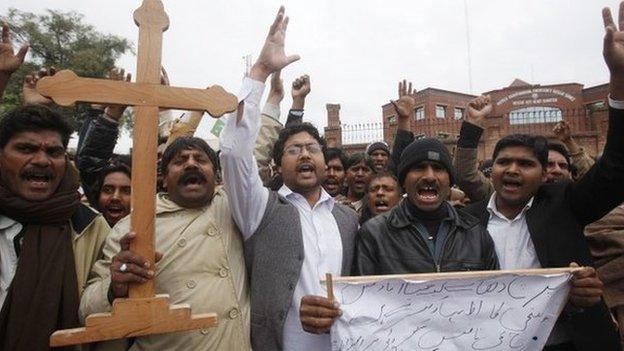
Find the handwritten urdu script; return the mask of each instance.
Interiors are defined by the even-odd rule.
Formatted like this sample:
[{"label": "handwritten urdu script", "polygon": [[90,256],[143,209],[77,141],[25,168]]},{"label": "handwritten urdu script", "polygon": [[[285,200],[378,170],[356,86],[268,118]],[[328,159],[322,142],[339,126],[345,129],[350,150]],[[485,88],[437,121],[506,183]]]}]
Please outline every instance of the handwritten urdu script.
[{"label": "handwritten urdu script", "polygon": [[542,350],[553,327],[568,298],[570,273],[551,275],[526,275],[504,274],[477,277],[422,281],[408,281],[400,279],[389,279],[377,281],[351,282],[334,281],[333,289],[336,300],[341,304],[342,316],[334,322],[331,332],[332,350],[352,351],[375,350],[441,350]]}]

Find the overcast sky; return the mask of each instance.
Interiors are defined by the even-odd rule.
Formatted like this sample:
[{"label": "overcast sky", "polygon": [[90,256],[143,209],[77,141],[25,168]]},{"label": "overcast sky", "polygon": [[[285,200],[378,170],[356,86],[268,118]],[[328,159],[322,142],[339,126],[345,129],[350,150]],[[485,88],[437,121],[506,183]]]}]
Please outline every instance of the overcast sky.
[{"label": "overcast sky", "polygon": [[[282,115],[286,114],[291,102],[288,89],[293,79],[302,74],[311,75],[312,89],[306,104],[306,118],[320,127],[326,126],[326,103],[340,103],[342,123],[381,122],[381,105],[395,97],[397,81],[404,78],[412,81],[418,90],[430,87],[476,94],[509,85],[516,77],[535,84],[578,82],[587,87],[608,82],[608,73],[601,55],[603,31],[601,8],[609,5],[617,18],[617,1],[609,0],[467,0],[467,10],[463,0],[371,1],[317,1],[163,0],[171,27],[164,35],[163,65],[168,70],[172,85],[199,88],[218,83],[233,93],[237,93],[245,68],[244,55],[257,56],[279,5],[284,4],[290,19],[286,41],[286,54],[300,54],[302,59],[288,67],[282,75],[288,90],[282,106]],[[132,11],[140,5],[140,1],[118,0],[101,1],[85,0],[3,0],[0,6],[2,14],[10,7],[38,13],[48,8],[81,13],[99,31],[129,38],[136,45],[138,31],[132,19]],[[117,64],[135,73],[136,57],[127,54]],[[472,92],[469,80],[467,29],[469,34],[472,69]]]}]

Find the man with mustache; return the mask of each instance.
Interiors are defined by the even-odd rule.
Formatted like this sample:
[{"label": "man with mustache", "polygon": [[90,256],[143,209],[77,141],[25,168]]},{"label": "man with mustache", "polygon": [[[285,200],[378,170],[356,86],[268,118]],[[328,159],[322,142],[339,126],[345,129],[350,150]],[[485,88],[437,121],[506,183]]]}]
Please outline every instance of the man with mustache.
[{"label": "man with mustache", "polygon": [[328,194],[333,197],[336,197],[342,194],[345,180],[345,165],[347,161],[345,156],[342,150],[338,148],[327,148],[325,151],[325,158],[327,165],[327,169],[325,179],[323,182],[323,187]]},{"label": "man with mustache", "polygon": [[93,313],[110,311],[113,299],[127,297],[129,284],[142,282],[156,277],[156,293],[169,294],[172,304],[191,304],[194,313],[217,312],[219,321],[218,327],[181,333],[146,336],[134,339],[129,350],[246,350],[250,350],[249,331],[250,305],[241,234],[233,220],[227,197],[223,188],[215,184],[215,174],[219,171],[216,154],[203,139],[192,137],[181,137],[172,142],[164,151],[161,163],[164,186],[167,192],[157,194],[155,245],[158,261],[154,267],[145,266],[145,260],[131,251],[129,245],[135,237],[134,233],[128,233],[130,226],[130,217],[124,218],[114,227],[103,249],[103,258],[95,264],[92,275],[81,301],[80,318]]},{"label": "man with mustache", "polygon": [[97,207],[111,227],[112,227],[120,220],[129,214],[131,209],[131,172],[130,167],[120,162],[114,162],[104,167],[101,172],[100,178],[96,184],[96,189],[98,189],[99,196],[97,202]]},{"label": "man with mustache", "polygon": [[67,157],[66,150],[72,129],[62,116],[43,106],[28,105],[14,109],[6,114],[0,123],[0,302],[2,306],[0,313],[0,349],[21,351],[32,350],[48,350],[49,335],[55,330],[79,326],[78,315],[79,297],[86,282],[89,271],[99,256],[100,249],[110,228],[102,217],[80,202],[78,191],[79,183],[78,172]]},{"label": "man with mustache", "polygon": [[437,139],[426,138],[414,141],[403,151],[398,168],[399,180],[408,195],[397,206],[363,224],[358,233],[353,271],[354,275],[373,275],[498,269],[498,263],[492,240],[486,230],[475,217],[455,209],[446,201],[450,195],[453,176],[451,157],[445,146]]},{"label": "man with mustache", "polygon": [[[587,266],[573,275],[568,304],[556,324],[547,343],[545,350],[621,350],[617,333],[608,310],[602,298],[603,286],[595,270],[588,245],[583,233],[585,226],[602,217],[624,201],[624,114],[624,27],[617,30],[608,8],[604,8],[603,15],[606,33],[604,38],[603,55],[610,72],[609,115],[609,128],[603,154],[593,167],[576,183],[566,182],[544,183],[547,176],[548,148],[546,139],[542,137],[518,134],[506,136],[496,144],[493,154],[492,180],[494,192],[481,202],[467,206],[466,210],[480,218],[492,236],[502,269],[520,269],[574,266],[578,264]],[[469,113],[462,125],[458,142],[458,157],[462,153],[474,155],[483,130],[480,126],[489,108],[469,105]],[[624,3],[620,3],[620,26],[624,21]],[[477,173],[475,162],[471,171]]]},{"label": "man with mustache", "polygon": [[250,278],[251,302],[251,337],[253,350],[330,350],[329,334],[313,335],[303,331],[299,307],[305,295],[326,295],[319,282],[326,272],[341,275],[349,273],[352,260],[353,243],[358,224],[356,214],[350,209],[337,203],[321,186],[326,169],[323,151],[325,143],[313,125],[305,123],[282,129],[273,149],[273,157],[285,184],[276,192],[262,186],[253,155],[254,143],[260,127],[260,112],[258,106],[266,80],[270,74],[299,59],[298,55],[286,56],[284,52],[284,40],[288,21],[281,6],[261,52],[248,77],[244,78],[238,113],[229,119],[221,135],[221,161],[233,215],[245,239],[245,256]]},{"label": "man with mustache", "polygon": [[373,161],[374,167],[375,172],[381,172],[387,169],[390,158],[390,149],[388,145],[383,141],[379,141],[371,143],[367,146],[366,153],[370,156]]},{"label": "man with mustache", "polygon": [[381,172],[374,175],[369,184],[367,195],[364,199],[367,199],[360,220],[360,224],[364,223],[373,217],[391,210],[401,200],[403,192],[397,177],[393,173],[387,172]]},{"label": "man with mustache", "polygon": [[372,159],[367,153],[356,153],[348,157],[346,165],[346,173],[345,180],[347,189],[346,190],[346,195],[337,196],[336,200],[341,203],[351,207],[360,215],[365,202],[364,197],[367,191],[367,188],[371,178],[375,172],[375,167]]}]

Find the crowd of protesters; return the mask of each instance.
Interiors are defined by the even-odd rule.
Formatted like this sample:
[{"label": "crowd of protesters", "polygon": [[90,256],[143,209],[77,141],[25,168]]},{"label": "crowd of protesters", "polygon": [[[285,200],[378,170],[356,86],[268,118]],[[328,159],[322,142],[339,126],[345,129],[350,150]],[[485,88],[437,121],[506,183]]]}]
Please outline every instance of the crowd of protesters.
[{"label": "crowd of protesters", "polygon": [[[161,111],[155,232],[156,264],[152,265],[129,248],[138,234],[130,231],[131,198],[132,169],[129,155],[114,155],[125,105],[93,106],[84,114],[76,152],[71,158],[66,149],[73,130],[63,116],[53,110],[53,101],[36,91],[37,80],[56,73],[51,69],[28,75],[23,83],[23,105],[3,115],[0,124],[0,350],[48,350],[48,339],[53,330],[80,327],[90,314],[110,311],[114,299],[128,297],[129,286],[154,279],[157,294],[168,294],[173,304],[189,303],[195,313],[216,312],[220,323],[212,329],[123,339],[91,346],[99,350],[331,350],[329,330],[341,313],[339,304],[327,298],[320,281],[328,271],[337,276],[575,267],[567,304],[551,332],[545,350],[621,350],[624,337],[624,34],[624,2],[616,26],[608,9],[603,10],[605,30],[603,53],[610,75],[608,136],[600,157],[594,160],[576,143],[565,120],[554,125],[552,141],[538,135],[512,134],[498,140],[490,160],[479,160],[477,150],[485,120],[493,110],[489,96],[479,96],[468,103],[453,154],[438,138],[416,138],[410,126],[416,106],[411,82],[399,82],[397,99],[392,102],[399,121],[391,144],[372,139],[365,152],[348,154],[339,148],[329,147],[315,126],[304,121],[305,98],[311,91],[310,77],[303,75],[291,84],[292,105],[285,120],[279,118],[285,91],[279,72],[300,58],[284,54],[288,18],[283,7],[279,10],[257,60],[242,83],[237,111],[227,117],[218,152],[195,134],[203,113],[190,111],[171,124],[168,111]],[[13,72],[23,63],[28,47],[13,51],[8,26],[3,25],[0,49],[0,98]],[[132,81],[123,70],[111,69],[109,79]],[[269,93],[264,105],[261,100],[268,79]],[[167,73],[162,70],[162,84],[168,84]]]}]

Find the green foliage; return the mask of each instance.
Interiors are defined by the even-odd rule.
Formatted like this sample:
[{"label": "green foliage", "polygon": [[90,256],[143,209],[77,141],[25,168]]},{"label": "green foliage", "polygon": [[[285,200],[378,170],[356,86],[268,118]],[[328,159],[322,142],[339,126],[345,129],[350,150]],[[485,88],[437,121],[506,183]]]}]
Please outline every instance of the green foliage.
[{"label": "green foliage", "polygon": [[[112,68],[119,57],[128,51],[133,53],[132,43],[127,39],[98,32],[90,25],[83,22],[83,15],[73,12],[65,12],[47,9],[43,14],[29,13],[10,8],[5,16],[0,16],[0,20],[9,24],[15,43],[14,47],[18,47],[24,42],[30,43],[29,56],[30,60],[26,62],[13,75],[5,93],[4,103],[0,109],[6,110],[18,105],[21,86],[24,76],[33,71],[45,67],[54,67],[58,70],[65,69],[71,69],[80,76],[101,78]],[[77,106],[73,108],[62,108],[62,112],[73,121],[77,122],[75,117],[85,110],[85,106]]]}]

